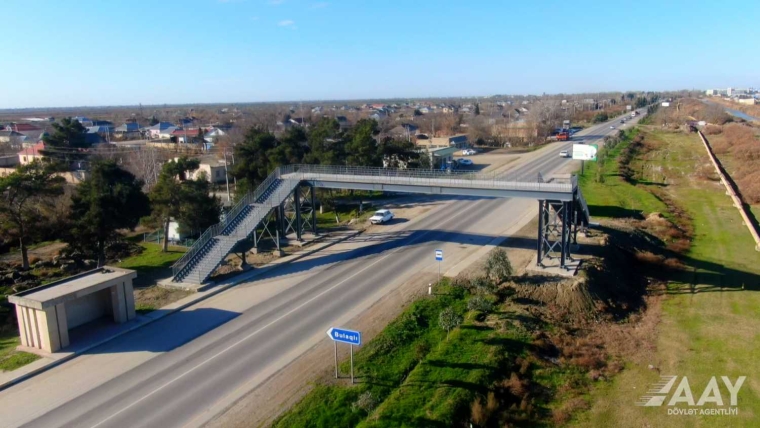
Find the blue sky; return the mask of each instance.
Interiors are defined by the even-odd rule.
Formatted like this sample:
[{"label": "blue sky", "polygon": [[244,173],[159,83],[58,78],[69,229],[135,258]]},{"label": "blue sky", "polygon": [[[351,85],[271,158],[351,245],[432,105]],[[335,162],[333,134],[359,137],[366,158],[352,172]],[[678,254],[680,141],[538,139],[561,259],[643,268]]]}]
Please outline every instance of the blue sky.
[{"label": "blue sky", "polygon": [[760,58],[758,54],[760,1],[622,1],[402,0],[382,1],[356,0],[80,0],[3,0],[0,39],[3,50],[0,72],[0,108],[52,106],[195,103],[374,98],[545,93],[644,89],[653,90],[691,88],[760,86]]}]

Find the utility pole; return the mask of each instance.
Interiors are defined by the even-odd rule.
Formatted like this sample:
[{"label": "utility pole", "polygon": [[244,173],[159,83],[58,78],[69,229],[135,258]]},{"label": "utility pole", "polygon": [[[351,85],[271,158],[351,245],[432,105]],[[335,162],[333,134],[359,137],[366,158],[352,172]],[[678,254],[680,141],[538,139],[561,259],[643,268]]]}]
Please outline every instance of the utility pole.
[{"label": "utility pole", "polygon": [[227,197],[228,202],[232,201],[231,200],[229,182],[229,178],[227,164],[227,160],[226,149],[225,147],[224,154],[224,158],[225,174]]}]

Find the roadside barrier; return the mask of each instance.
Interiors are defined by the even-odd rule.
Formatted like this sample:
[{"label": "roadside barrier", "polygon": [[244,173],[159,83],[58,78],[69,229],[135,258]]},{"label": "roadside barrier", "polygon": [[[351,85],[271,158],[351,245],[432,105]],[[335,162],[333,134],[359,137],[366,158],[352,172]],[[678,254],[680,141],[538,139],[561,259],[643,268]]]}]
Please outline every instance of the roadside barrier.
[{"label": "roadside barrier", "polygon": [[733,182],[725,171],[720,162],[714,154],[709,142],[701,131],[697,131],[707,151],[709,157],[719,176],[721,181],[725,187],[734,204],[739,211],[744,223],[747,227],[755,242],[755,250],[760,252],[760,233],[752,222]]}]

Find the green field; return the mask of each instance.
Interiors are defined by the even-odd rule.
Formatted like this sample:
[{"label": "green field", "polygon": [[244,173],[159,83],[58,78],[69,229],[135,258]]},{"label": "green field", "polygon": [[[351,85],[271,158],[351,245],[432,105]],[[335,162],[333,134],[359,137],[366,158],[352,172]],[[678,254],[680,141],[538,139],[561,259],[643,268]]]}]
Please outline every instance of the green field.
[{"label": "green field", "polygon": [[40,358],[38,355],[24,352],[19,352],[14,349],[20,344],[20,339],[17,333],[6,334],[0,335],[0,372],[5,371],[11,371],[30,363]]},{"label": "green field", "polygon": [[[617,158],[621,152],[630,144],[630,134],[626,140],[618,144],[612,150],[602,149],[605,161],[601,164],[594,162],[586,162],[584,174],[578,178],[585,198],[589,206],[590,213],[594,217],[610,218],[637,217],[653,212],[665,213],[667,211],[664,203],[655,197],[643,186],[633,186],[628,183],[620,176]],[[600,183],[596,181],[598,167],[603,169],[604,182]]]},{"label": "green field", "polygon": [[[646,365],[631,364],[610,383],[604,384],[591,394],[592,409],[577,419],[576,425],[593,427],[604,426],[634,427],[755,426],[760,415],[760,367],[755,360],[760,353],[760,253],[753,251],[754,244],[729,198],[719,184],[695,178],[691,173],[708,160],[697,135],[650,131],[649,136],[660,147],[638,161],[661,168],[667,176],[666,192],[691,218],[694,230],[692,246],[684,258],[689,274],[668,284],[658,336],[655,340],[656,350]],[[652,384],[659,380],[659,373],[688,377],[697,401],[711,376],[748,377],[738,396],[738,416],[668,416],[666,407],[638,407],[634,404]],[[618,189],[584,188],[584,196],[598,200],[614,200],[616,195],[639,192],[630,185],[618,185]],[[728,392],[719,380],[724,400],[728,401]],[[659,370],[648,369],[649,363]]]},{"label": "green field", "polygon": [[162,252],[162,248],[160,244],[142,242],[138,244],[145,249],[140,254],[126,258],[116,265],[119,267],[136,270],[138,275],[135,281],[135,286],[140,286],[151,285],[158,280],[171,276],[171,267],[178,259],[182,257],[188,248],[183,247],[168,246],[168,252]]}]

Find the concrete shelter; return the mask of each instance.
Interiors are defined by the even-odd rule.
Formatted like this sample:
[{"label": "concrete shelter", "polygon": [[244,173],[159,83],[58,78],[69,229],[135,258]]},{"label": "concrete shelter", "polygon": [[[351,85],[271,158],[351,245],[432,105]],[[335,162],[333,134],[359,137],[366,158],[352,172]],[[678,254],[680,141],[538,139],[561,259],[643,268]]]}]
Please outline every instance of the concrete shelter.
[{"label": "concrete shelter", "polygon": [[132,281],[137,276],[135,271],[113,267],[105,266],[7,297],[10,302],[15,304],[22,346],[52,353],[69,345],[69,330],[103,317],[112,317],[115,323],[123,323],[135,317],[135,307]]}]

